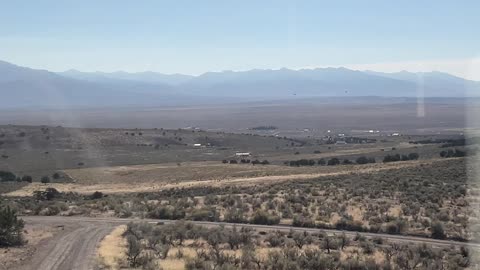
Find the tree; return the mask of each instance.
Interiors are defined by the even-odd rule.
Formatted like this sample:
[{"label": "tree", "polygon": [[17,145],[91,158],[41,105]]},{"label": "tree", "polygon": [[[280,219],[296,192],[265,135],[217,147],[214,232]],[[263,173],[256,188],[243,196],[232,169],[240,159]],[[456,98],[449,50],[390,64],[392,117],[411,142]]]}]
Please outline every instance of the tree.
[{"label": "tree", "polygon": [[365,164],[369,163],[369,161],[367,157],[363,156],[360,157],[359,156],[356,160],[356,163],[359,164]]},{"label": "tree", "polygon": [[327,250],[327,253],[330,253],[330,250],[336,248],[336,244],[331,236],[325,236],[323,239],[322,247]]},{"label": "tree", "polygon": [[59,179],[60,178],[60,174],[57,172],[55,172],[52,176],[53,179]]},{"label": "tree", "polygon": [[419,154],[417,153],[412,153],[408,154],[408,156],[409,160],[417,160],[419,158]]},{"label": "tree", "polygon": [[347,159],[344,159],[343,162],[344,166],[345,165],[353,164],[353,162]]},{"label": "tree", "polygon": [[24,227],[24,222],[22,219],[18,219],[15,211],[8,206],[7,207],[0,209],[0,245],[5,247],[19,245],[24,244],[22,232]]},{"label": "tree", "polygon": [[327,165],[331,166],[340,164],[340,160],[337,158],[331,158],[327,163]]},{"label": "tree", "polygon": [[0,171],[0,182],[16,181],[14,180],[16,180],[16,176],[12,172],[6,171]]},{"label": "tree", "polygon": [[305,230],[302,234],[302,232],[295,232],[292,237],[297,247],[300,249],[306,244],[311,244],[313,240],[311,236]]},{"label": "tree", "polygon": [[129,262],[130,267],[137,267],[139,264],[138,260],[140,255],[142,251],[142,249],[140,241],[133,235],[128,235],[126,239],[127,239],[127,249],[126,254],[128,263]]},{"label": "tree", "polygon": [[99,199],[103,197],[103,193],[98,191],[95,191],[91,196],[92,199]]},{"label": "tree", "polygon": [[38,190],[33,192],[34,198],[38,200],[51,200],[60,195],[60,192],[54,188],[46,188],[45,191],[40,191]]},{"label": "tree", "polygon": [[227,234],[227,242],[232,250],[237,250],[242,242],[241,235],[237,230],[236,225],[234,225],[232,230],[231,232]]},{"label": "tree", "polygon": [[388,154],[390,155],[385,156],[383,160],[384,163],[390,162],[394,162],[399,161],[401,160],[401,156],[398,154],[392,155]]},{"label": "tree", "polygon": [[32,183],[32,177],[28,175],[26,175],[22,177],[21,180],[21,181],[25,182]]},{"label": "tree", "polygon": [[326,163],[325,159],[321,158],[323,159],[319,159],[318,161],[318,165],[325,165]]},{"label": "tree", "polygon": [[349,243],[349,239],[346,235],[345,232],[341,232],[343,233],[339,236],[339,241],[341,249],[342,251]]},{"label": "tree", "polygon": [[50,183],[50,178],[47,176],[43,176],[41,179],[41,183],[45,184]]}]

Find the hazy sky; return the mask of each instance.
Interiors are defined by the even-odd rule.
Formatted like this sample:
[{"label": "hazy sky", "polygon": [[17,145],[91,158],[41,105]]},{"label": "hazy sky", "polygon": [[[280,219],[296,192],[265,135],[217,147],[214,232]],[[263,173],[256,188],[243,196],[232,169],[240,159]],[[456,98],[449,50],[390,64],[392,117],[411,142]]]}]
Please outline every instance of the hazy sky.
[{"label": "hazy sky", "polygon": [[207,71],[232,70],[243,70],[255,68],[289,68],[342,66],[390,71],[405,69],[429,70],[436,69],[480,80],[479,60],[480,36],[477,29],[480,24],[480,1],[278,1],[207,1],[117,1],[98,0],[64,1],[45,1],[0,0],[0,59],[20,65],[57,71],[63,71],[72,68],[84,71],[139,71],[150,70],[167,73],[199,74]]}]

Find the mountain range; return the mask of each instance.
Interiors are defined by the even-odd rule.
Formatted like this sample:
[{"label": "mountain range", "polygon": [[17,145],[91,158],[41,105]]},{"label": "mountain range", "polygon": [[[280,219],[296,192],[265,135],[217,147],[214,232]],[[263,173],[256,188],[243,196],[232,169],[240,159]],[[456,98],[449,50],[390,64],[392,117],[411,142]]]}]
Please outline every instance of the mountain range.
[{"label": "mountain range", "polygon": [[198,76],[175,74],[170,75],[153,72],[130,73],[121,71],[112,73],[100,72],[84,72],[73,70],[58,73],[19,66],[0,60],[0,89],[4,98],[0,99],[0,108],[22,108],[35,107],[56,108],[122,106],[132,106],[185,105],[243,101],[291,99],[301,97],[351,97],[370,96],[393,97],[415,97],[420,95],[427,97],[480,97],[480,82],[468,80],[441,72],[428,72],[416,73],[405,71],[390,73],[351,70],[346,68],[324,68],[293,70],[289,69],[263,70],[208,72]]}]

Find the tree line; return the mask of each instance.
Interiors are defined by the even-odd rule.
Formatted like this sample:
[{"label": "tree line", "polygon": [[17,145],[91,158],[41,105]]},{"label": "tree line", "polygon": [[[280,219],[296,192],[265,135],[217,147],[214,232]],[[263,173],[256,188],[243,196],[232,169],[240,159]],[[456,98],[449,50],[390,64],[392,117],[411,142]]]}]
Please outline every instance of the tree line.
[{"label": "tree line", "polygon": [[290,166],[294,167],[307,166],[315,166],[313,165],[325,166],[323,165],[331,166],[343,164],[345,165],[354,164],[359,164],[376,163],[376,161],[374,157],[370,157],[362,156],[360,157],[359,157],[353,161],[348,159],[344,159],[342,160],[336,157],[327,160],[322,158],[316,161],[312,159],[301,159],[297,160],[285,161],[284,164]]}]

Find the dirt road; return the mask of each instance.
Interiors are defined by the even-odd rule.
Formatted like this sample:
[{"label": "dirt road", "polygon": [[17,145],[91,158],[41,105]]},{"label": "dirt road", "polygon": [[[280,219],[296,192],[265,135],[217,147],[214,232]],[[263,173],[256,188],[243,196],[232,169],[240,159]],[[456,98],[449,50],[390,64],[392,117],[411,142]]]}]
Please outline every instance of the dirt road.
[{"label": "dirt road", "polygon": [[46,224],[52,226],[60,226],[64,229],[52,238],[40,244],[34,256],[23,265],[15,269],[28,270],[32,269],[45,270],[68,270],[73,269],[86,270],[93,269],[95,263],[95,255],[97,244],[114,228],[115,224],[110,223],[83,221],[80,219],[70,220],[67,218],[62,219],[36,218],[23,218],[28,223],[37,223]]},{"label": "dirt road", "polygon": [[[41,245],[38,250],[32,258],[24,262],[24,265],[15,269],[28,270],[32,269],[45,270],[66,270],[75,269],[86,270],[93,269],[95,265],[96,252],[96,248],[99,242],[115,227],[122,224],[126,224],[131,221],[156,223],[160,221],[166,223],[175,222],[167,220],[106,218],[72,217],[62,217],[56,216],[50,217],[36,216],[34,217],[22,217],[27,223],[36,224],[45,224],[51,226],[63,226],[63,231]],[[360,233],[367,237],[372,237],[379,236],[392,242],[405,243],[424,243],[439,247],[456,246],[467,246],[471,248],[480,248],[480,244],[449,241],[407,236],[369,233]],[[297,228],[286,226],[273,226],[246,224],[239,224],[236,226],[241,226],[250,227],[256,230],[268,231],[275,230],[288,231],[292,229],[298,231],[316,232],[323,231],[331,235],[343,233],[342,231],[334,230],[324,230],[309,228]],[[195,224],[209,227],[223,225],[227,227],[233,226],[235,224],[216,222],[194,222]],[[357,232],[350,232],[344,231],[347,236],[354,236]]]}]

